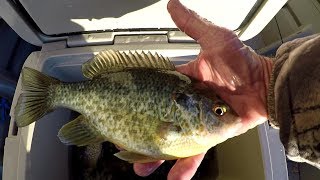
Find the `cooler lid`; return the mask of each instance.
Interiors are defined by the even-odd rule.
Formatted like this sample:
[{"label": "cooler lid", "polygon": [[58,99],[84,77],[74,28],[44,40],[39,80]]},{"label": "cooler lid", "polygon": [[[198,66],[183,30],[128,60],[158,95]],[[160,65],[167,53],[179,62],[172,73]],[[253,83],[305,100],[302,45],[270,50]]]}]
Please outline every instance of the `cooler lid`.
[{"label": "cooler lid", "polygon": [[[20,0],[22,5],[43,33],[49,35],[89,31],[104,30],[126,29],[157,28],[177,28],[166,9],[168,0],[56,0],[52,1],[36,0]],[[258,0],[181,0],[181,2],[209,20],[217,24],[228,28],[235,31],[240,25]]]},{"label": "cooler lid", "polygon": [[[150,30],[177,29],[166,8],[168,0],[89,0],[56,0],[52,1],[44,0],[0,0],[0,14],[15,31],[23,38],[30,42],[30,32],[25,31],[31,31],[31,34],[37,34],[39,41],[31,40],[33,44],[37,44],[42,41],[46,42],[50,40],[76,33],[87,33],[99,31],[140,30]],[[257,35],[285,3],[288,0],[188,0],[181,0],[182,3],[202,16],[214,23],[232,30],[238,30],[241,35],[249,28],[249,35],[242,36],[243,41]],[[253,27],[248,27],[253,24]]]}]

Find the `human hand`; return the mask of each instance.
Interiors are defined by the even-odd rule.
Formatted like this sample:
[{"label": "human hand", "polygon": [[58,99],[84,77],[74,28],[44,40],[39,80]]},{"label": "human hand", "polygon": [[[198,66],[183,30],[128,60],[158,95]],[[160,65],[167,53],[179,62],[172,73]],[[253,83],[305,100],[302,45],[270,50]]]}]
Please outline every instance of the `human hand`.
[{"label": "human hand", "polygon": [[[241,119],[241,126],[232,134],[228,134],[229,138],[239,135],[267,120],[267,93],[270,76],[272,68],[272,59],[260,56],[248,47],[244,45],[232,31],[215,25],[200,17],[194,12],[185,7],[177,0],[171,0],[168,4],[168,10],[173,20],[180,29],[199,43],[201,47],[201,51],[196,60],[177,67],[178,71],[200,81],[214,93],[218,94],[225,102],[231,106]],[[191,179],[204,157],[204,153],[191,157],[177,160],[176,164],[173,166],[168,175],[168,179]],[[163,161],[144,164],[134,164],[135,173],[141,176],[146,176],[152,173]]]}]

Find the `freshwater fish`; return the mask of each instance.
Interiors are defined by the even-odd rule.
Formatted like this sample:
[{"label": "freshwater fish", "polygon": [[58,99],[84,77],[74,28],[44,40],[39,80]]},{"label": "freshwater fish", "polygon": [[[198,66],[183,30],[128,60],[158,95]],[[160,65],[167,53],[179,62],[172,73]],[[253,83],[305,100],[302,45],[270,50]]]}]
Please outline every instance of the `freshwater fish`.
[{"label": "freshwater fish", "polygon": [[15,111],[15,119],[18,127],[26,126],[36,121],[57,107],[64,107],[79,112],[80,116],[63,126],[58,133],[61,142],[67,145],[83,146],[100,143],[107,141],[111,142],[126,150],[115,154],[118,158],[132,163],[137,162],[143,163],[156,161],[160,159],[167,160],[172,160],[196,155],[204,152],[229,138],[229,132],[239,125],[240,120],[237,114],[223,101],[217,96],[206,96],[194,88],[194,82],[188,77],[176,71],[174,65],[169,59],[157,54],[132,52],[127,53],[113,50],[104,50],[82,65],[82,73],[88,80],[80,82],[66,83],[25,66],[22,71],[22,85],[23,93],[19,96]]}]

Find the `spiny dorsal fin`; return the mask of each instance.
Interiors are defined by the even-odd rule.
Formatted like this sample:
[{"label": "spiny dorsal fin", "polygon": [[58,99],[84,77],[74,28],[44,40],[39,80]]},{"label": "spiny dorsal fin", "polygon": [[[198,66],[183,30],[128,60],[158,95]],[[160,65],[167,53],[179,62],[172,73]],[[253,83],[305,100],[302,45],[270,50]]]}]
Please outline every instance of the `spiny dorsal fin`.
[{"label": "spiny dorsal fin", "polygon": [[171,70],[175,70],[173,63],[167,58],[157,54],[151,54],[150,52],[146,53],[145,52],[139,53],[135,51],[133,52],[126,53],[113,50],[104,50],[82,65],[82,71],[84,76],[91,79],[105,73],[116,72],[122,71],[128,68],[149,68],[156,69]]}]

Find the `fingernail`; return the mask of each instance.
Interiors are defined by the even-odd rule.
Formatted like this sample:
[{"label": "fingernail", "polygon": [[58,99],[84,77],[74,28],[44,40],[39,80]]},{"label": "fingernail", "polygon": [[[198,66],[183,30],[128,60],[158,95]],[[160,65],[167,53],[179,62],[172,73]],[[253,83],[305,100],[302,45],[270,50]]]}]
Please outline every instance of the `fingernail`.
[{"label": "fingernail", "polygon": [[145,171],[145,176],[148,176],[154,172],[154,171],[158,168],[154,166],[150,166],[146,168]]},{"label": "fingernail", "polygon": [[143,177],[148,176],[156,170],[164,161],[159,161],[157,162],[145,163],[141,164],[137,163],[138,164],[134,164],[134,169],[137,175],[141,176]]}]

